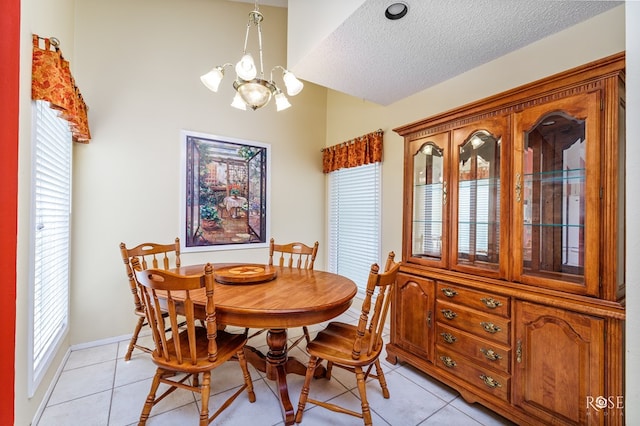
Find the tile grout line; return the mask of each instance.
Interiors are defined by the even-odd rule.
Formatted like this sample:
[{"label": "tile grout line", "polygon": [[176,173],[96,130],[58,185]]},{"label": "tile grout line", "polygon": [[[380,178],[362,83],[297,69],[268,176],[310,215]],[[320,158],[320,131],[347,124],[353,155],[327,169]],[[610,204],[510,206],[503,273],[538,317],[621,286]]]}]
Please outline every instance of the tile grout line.
[{"label": "tile grout line", "polygon": [[115,363],[112,383],[110,396],[109,401],[109,407],[107,415],[107,425],[109,425],[111,421],[111,414],[113,405],[114,391],[116,387],[116,378],[118,370],[118,360],[120,352],[120,348],[121,342],[118,342],[116,348]]}]

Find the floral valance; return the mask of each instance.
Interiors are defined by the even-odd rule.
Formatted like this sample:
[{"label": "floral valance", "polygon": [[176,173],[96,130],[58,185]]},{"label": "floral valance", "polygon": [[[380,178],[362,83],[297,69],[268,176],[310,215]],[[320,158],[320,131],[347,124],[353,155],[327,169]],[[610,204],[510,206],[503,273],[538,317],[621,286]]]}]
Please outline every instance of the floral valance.
[{"label": "floral valance", "polygon": [[48,101],[51,107],[59,111],[61,117],[69,122],[74,142],[88,143],[90,139],[86,105],[70,71],[69,64],[63,57],[56,38],[42,38],[34,34],[33,39],[32,78],[32,99]]},{"label": "floral valance", "polygon": [[323,149],[323,172],[328,173],[343,168],[355,167],[382,161],[383,143],[383,133],[381,129],[348,141]]}]

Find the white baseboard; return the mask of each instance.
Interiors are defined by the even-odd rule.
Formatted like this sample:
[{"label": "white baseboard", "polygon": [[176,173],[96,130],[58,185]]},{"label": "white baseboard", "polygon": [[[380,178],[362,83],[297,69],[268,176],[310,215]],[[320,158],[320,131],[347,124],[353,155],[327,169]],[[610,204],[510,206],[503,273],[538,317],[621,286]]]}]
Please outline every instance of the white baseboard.
[{"label": "white baseboard", "polygon": [[[132,334],[127,334],[125,335],[121,335],[84,343],[73,345],[70,348],[71,351],[80,350],[99,346],[113,343],[117,343],[123,341],[130,341]],[[144,333],[140,333],[140,336],[144,336]]]}]

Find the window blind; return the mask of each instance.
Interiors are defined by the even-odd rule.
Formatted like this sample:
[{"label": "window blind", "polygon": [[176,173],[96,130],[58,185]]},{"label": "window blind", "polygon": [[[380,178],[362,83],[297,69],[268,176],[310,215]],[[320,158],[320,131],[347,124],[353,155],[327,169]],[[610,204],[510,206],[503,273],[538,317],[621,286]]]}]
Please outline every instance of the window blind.
[{"label": "window blind", "polygon": [[68,328],[70,215],[71,203],[71,178],[72,138],[68,122],[58,117],[57,112],[49,107],[47,102],[35,101],[33,112],[33,135],[34,143],[33,158],[32,227],[33,237],[31,246],[32,254],[32,296],[29,300],[32,304],[30,361],[32,364],[29,394],[33,394],[57,347]]},{"label": "window blind", "polygon": [[414,248],[413,253],[418,255],[422,254],[441,259],[442,224],[442,207],[443,187],[443,183],[435,183],[426,185],[418,186],[414,191],[415,208],[414,217],[416,220],[414,224],[414,236],[418,236],[418,239],[414,238]]},{"label": "window blind", "polygon": [[358,285],[359,293],[364,294],[371,264],[380,262],[380,212],[381,202],[380,185],[380,162],[352,168],[340,169],[329,174],[329,270],[352,279]]},{"label": "window blind", "polygon": [[498,179],[479,179],[475,180],[460,181],[459,186],[458,209],[458,253],[485,256],[489,255],[489,239],[496,243],[493,253],[499,249],[499,199],[500,183]]}]

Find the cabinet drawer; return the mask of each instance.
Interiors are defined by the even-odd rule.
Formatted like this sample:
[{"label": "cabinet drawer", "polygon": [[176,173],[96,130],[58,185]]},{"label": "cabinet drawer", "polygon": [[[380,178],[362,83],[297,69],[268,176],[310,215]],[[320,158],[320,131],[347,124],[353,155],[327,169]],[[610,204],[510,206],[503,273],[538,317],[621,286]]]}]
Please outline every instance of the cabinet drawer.
[{"label": "cabinet drawer", "polygon": [[488,315],[478,311],[455,304],[445,302],[440,300],[436,300],[436,316],[437,320],[445,324],[458,328],[486,339],[489,339],[506,345],[510,345],[510,321],[504,318],[493,315]]},{"label": "cabinet drawer", "polygon": [[441,323],[436,323],[436,341],[440,346],[448,348],[461,354],[473,359],[480,364],[508,373],[510,364],[510,349],[497,343],[486,340],[457,329],[449,327]]},{"label": "cabinet drawer", "polygon": [[436,344],[436,363],[439,368],[447,371],[475,386],[505,401],[509,401],[510,385],[510,376],[503,373],[498,373],[493,370],[477,365],[467,358],[454,352],[440,346]]},{"label": "cabinet drawer", "polygon": [[465,288],[448,283],[438,282],[437,287],[437,293],[436,298],[453,302],[458,304],[463,305],[488,313],[502,316],[509,319],[510,313],[510,300],[508,297],[480,291]]}]

